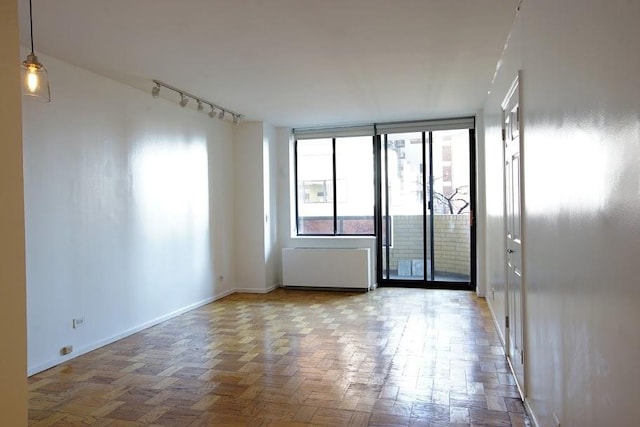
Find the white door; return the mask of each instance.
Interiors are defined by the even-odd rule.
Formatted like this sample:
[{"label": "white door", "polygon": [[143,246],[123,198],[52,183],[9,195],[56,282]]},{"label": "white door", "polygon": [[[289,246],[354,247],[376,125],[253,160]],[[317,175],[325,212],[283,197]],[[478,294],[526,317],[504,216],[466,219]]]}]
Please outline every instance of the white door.
[{"label": "white door", "polygon": [[521,166],[520,145],[521,134],[519,81],[517,78],[503,104],[503,132],[505,163],[505,199],[506,241],[507,315],[505,322],[508,340],[507,347],[507,354],[521,393],[524,398],[524,376],[523,301],[524,296],[523,289],[522,248],[521,217],[522,212],[521,189]]}]

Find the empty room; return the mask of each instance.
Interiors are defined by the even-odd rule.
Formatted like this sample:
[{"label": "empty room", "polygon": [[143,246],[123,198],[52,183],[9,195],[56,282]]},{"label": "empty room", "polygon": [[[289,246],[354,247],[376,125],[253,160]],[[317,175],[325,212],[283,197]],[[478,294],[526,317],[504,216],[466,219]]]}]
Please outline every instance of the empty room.
[{"label": "empty room", "polygon": [[640,2],[629,0],[341,0],[79,1],[11,0],[0,3],[0,198],[0,335],[0,426],[541,426],[634,426],[640,418],[638,370],[640,299],[635,263],[640,249]]}]

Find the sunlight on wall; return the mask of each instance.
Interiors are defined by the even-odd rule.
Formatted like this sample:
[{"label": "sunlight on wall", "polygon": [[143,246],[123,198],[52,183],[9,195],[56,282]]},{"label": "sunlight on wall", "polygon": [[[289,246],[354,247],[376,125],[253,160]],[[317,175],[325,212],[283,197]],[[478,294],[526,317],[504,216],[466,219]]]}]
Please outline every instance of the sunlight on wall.
[{"label": "sunlight on wall", "polygon": [[207,145],[205,139],[201,138],[187,142],[180,140],[167,140],[160,143],[146,144],[133,156],[133,192],[139,220],[147,238],[162,240],[186,234],[207,233],[209,217]]},{"label": "sunlight on wall", "polygon": [[130,249],[134,260],[134,277],[146,278],[144,289],[136,289],[130,298],[132,310],[148,298],[149,288],[160,294],[174,292],[175,286],[183,286],[187,283],[197,286],[202,295],[206,295],[211,282],[211,256],[209,231],[208,160],[205,136],[189,139],[183,136],[168,137],[166,133],[161,141],[146,139],[132,157],[132,173],[135,232],[141,234]]},{"label": "sunlight on wall", "polygon": [[605,208],[607,196],[607,181],[612,178],[607,176],[606,167],[610,159],[610,154],[600,142],[602,136],[593,128],[586,126],[569,126],[565,124],[563,128],[552,126],[533,128],[528,136],[530,144],[527,148],[538,145],[536,149],[524,150],[525,164],[545,164],[547,173],[537,175],[535,179],[528,180],[526,186],[529,214],[534,215],[544,212],[558,212],[567,209],[577,213],[584,212],[598,212]]}]

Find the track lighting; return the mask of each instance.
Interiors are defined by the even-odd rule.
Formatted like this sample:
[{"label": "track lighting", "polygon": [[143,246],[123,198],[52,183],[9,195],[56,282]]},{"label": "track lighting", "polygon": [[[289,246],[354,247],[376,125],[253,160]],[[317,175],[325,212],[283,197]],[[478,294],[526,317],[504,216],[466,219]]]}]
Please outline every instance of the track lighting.
[{"label": "track lighting", "polygon": [[154,98],[159,97],[161,88],[165,88],[179,95],[180,97],[179,105],[184,108],[188,105],[190,99],[196,101],[196,110],[203,113],[205,105],[210,106],[210,111],[207,113],[210,118],[218,117],[220,120],[224,120],[227,114],[231,115],[234,124],[238,124],[244,116],[241,114],[231,111],[211,102],[158,80],[153,80],[154,87],[152,87],[151,93]]},{"label": "track lighting", "polygon": [[31,52],[27,56],[26,60],[21,63],[21,75],[23,84],[22,89],[23,95],[30,96],[42,102],[51,102],[49,83],[46,68],[39,62],[37,57],[34,52],[33,30],[32,9],[32,2],[29,0],[29,15],[31,48]]},{"label": "track lighting", "polygon": [[188,103],[188,99],[185,95],[181,93],[180,96],[181,96],[181,100],[180,100],[179,104],[183,109]]}]

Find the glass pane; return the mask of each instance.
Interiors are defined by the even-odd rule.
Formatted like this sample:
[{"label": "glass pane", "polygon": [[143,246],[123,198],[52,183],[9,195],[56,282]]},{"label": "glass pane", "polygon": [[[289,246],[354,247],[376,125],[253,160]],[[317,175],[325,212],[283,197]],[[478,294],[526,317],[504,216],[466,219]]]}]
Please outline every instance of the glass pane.
[{"label": "glass pane", "polygon": [[435,281],[462,281],[466,282],[470,280],[470,169],[469,142],[469,130],[433,131],[433,194]]},{"label": "glass pane", "polygon": [[333,217],[333,151],[331,139],[319,139],[315,140],[305,140],[297,141],[297,165],[298,217],[298,234],[333,234],[334,230]]},{"label": "glass pane", "polygon": [[428,270],[424,255],[424,194],[423,176],[424,160],[422,138],[422,133],[387,134],[387,177],[389,204],[390,241],[389,254],[389,278],[403,280],[424,280],[425,274]]},{"label": "glass pane", "polygon": [[373,139],[369,137],[336,138],[336,169],[337,227],[337,234],[358,234],[371,235],[375,234],[374,211],[374,178]]}]

